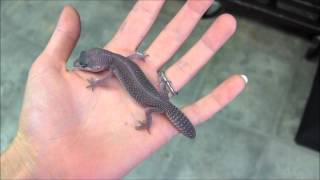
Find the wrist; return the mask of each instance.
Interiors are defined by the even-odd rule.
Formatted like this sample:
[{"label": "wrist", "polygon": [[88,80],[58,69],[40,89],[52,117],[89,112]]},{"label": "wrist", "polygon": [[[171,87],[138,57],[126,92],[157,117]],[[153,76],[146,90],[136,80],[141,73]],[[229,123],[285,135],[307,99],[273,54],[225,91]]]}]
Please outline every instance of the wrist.
[{"label": "wrist", "polygon": [[13,179],[11,178],[18,179],[31,178],[32,170],[34,169],[35,165],[35,153],[32,149],[32,147],[26,139],[22,134],[18,132],[17,135],[12,143],[8,149],[2,154],[1,155],[1,179]]}]

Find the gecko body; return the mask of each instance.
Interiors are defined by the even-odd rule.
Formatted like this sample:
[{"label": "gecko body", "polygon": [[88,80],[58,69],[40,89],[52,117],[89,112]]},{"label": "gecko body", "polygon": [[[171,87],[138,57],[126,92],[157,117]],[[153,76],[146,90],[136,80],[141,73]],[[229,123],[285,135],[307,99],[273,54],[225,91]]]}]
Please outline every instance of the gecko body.
[{"label": "gecko body", "polygon": [[[74,63],[74,68],[85,71],[93,72],[110,71],[116,77],[131,96],[140,104],[147,107],[146,114],[146,120],[136,127],[138,129],[145,129],[149,130],[152,118],[151,113],[164,113],[175,128],[184,135],[190,138],[194,138],[196,136],[196,132],[190,120],[175,106],[169,101],[168,92],[163,82],[159,84],[162,90],[158,91],[147,78],[139,66],[132,61],[134,59],[143,58],[143,55],[135,54],[131,56],[125,57],[119,54],[114,53],[104,49],[96,48],[81,52],[80,56]],[[99,84],[108,79],[111,75],[111,73],[104,78],[99,80],[90,80],[90,87],[94,87]]]}]

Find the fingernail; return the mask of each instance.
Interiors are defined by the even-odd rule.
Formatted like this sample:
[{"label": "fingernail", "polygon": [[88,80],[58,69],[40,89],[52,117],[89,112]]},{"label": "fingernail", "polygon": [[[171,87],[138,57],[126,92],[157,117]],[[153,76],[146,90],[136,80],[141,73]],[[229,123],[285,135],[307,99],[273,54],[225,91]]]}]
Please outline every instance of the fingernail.
[{"label": "fingernail", "polygon": [[242,74],[241,76],[247,85],[248,81],[248,77],[246,75]]}]

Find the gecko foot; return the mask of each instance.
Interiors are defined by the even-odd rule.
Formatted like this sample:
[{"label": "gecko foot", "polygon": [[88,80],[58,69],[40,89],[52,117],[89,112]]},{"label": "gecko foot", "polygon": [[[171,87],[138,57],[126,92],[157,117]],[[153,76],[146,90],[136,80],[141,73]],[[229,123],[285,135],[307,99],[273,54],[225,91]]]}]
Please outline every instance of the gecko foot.
[{"label": "gecko foot", "polygon": [[137,125],[135,127],[136,130],[147,130],[148,133],[151,134],[150,131],[150,124],[145,122],[146,121],[138,121]]},{"label": "gecko foot", "polygon": [[160,89],[160,93],[165,99],[169,99],[169,95],[174,96],[178,94],[178,92],[176,92],[172,86],[172,82],[167,78],[164,71],[160,71],[159,74]]},{"label": "gecko foot", "polygon": [[87,87],[87,88],[91,88],[91,89],[93,92],[95,88],[97,83],[97,80],[96,80],[92,78],[88,79],[87,80],[89,84]]}]

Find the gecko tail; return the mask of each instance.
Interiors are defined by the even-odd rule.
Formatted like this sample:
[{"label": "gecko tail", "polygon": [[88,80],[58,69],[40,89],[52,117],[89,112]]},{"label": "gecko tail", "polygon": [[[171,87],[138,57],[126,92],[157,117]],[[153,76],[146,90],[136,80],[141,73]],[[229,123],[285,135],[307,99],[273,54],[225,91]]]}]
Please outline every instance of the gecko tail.
[{"label": "gecko tail", "polygon": [[196,132],[194,127],[191,122],[182,111],[172,104],[170,103],[168,106],[166,113],[170,121],[177,130],[185,136],[192,139],[196,137]]}]

